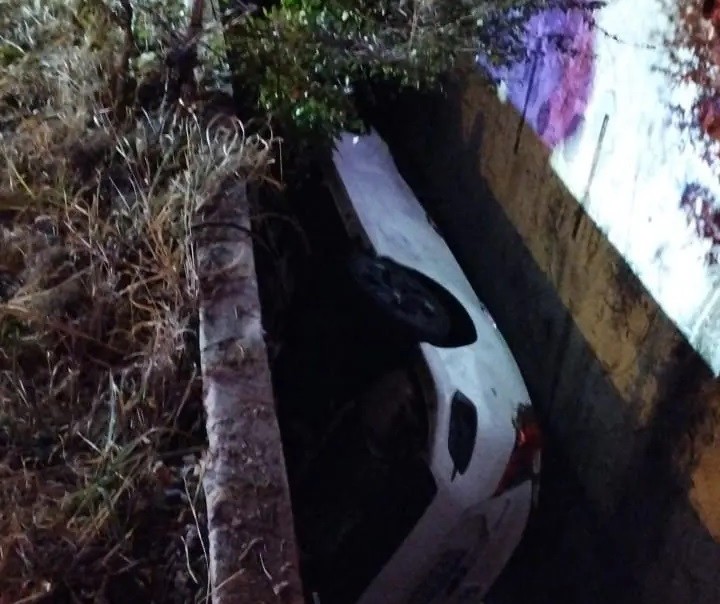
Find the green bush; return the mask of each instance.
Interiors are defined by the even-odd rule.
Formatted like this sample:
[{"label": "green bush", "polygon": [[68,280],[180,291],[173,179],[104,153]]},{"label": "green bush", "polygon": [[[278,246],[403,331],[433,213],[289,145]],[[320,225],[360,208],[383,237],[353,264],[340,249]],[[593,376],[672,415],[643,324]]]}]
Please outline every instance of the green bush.
[{"label": "green bush", "polygon": [[239,17],[229,36],[234,73],[249,98],[257,99],[257,109],[267,113],[281,129],[292,129],[305,140],[330,140],[340,129],[360,129],[356,100],[356,86],[369,80],[389,80],[401,87],[425,88],[435,84],[439,75],[450,69],[460,55],[482,52],[496,62],[506,61],[523,52],[522,26],[530,16],[540,10],[555,6],[568,8],[579,5],[577,0],[281,0],[268,8],[259,9],[248,16]]}]

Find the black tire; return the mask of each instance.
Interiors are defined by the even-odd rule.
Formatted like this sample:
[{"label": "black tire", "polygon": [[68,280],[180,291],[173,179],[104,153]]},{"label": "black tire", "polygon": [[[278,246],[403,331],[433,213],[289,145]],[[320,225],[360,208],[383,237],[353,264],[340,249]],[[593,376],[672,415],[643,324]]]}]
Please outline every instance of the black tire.
[{"label": "black tire", "polygon": [[450,338],[453,327],[453,321],[441,297],[428,278],[387,258],[362,253],[353,255],[348,262],[349,273],[354,287],[361,295],[382,317],[405,336],[416,340],[442,346]]}]

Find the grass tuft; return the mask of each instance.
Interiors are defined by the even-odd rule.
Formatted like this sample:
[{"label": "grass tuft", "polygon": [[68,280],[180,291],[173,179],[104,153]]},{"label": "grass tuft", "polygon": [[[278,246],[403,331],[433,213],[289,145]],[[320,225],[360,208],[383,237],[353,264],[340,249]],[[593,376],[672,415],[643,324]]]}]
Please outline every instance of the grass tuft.
[{"label": "grass tuft", "polygon": [[[236,118],[215,108],[221,93],[178,81],[178,70],[167,67],[165,58],[181,35],[182,4],[156,1],[135,2],[131,13],[126,2],[4,0],[0,13],[0,172],[0,602],[125,601],[188,602],[203,600],[206,590],[199,455],[205,441],[200,394],[196,329],[198,286],[191,229],[195,214],[230,175],[255,178],[269,161],[269,143],[245,132]],[[201,65],[205,73],[213,73],[213,65]]]}]

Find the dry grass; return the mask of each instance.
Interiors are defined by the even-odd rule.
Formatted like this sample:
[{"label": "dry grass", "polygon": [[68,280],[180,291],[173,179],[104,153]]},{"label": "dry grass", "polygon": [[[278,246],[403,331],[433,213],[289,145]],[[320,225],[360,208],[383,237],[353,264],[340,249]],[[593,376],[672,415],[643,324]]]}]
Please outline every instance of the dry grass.
[{"label": "dry grass", "polygon": [[123,26],[123,3],[107,5],[99,0],[78,1],[0,0],[0,298],[0,602],[190,602],[206,598],[198,458],[204,443],[195,328],[198,287],[190,225],[199,207],[229,175],[262,167],[267,161],[267,145],[257,137],[248,137],[230,115],[218,117],[196,88],[190,98],[161,59],[183,17],[159,0],[134,3],[132,50]]}]

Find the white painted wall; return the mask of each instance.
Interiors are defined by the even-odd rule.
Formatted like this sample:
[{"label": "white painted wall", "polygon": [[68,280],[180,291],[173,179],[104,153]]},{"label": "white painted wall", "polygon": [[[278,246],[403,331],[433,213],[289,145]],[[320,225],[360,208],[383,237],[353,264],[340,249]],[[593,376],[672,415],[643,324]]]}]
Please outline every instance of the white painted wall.
[{"label": "white painted wall", "polygon": [[[666,73],[671,61],[665,40],[673,38],[675,25],[664,0],[612,0],[595,15],[594,72],[582,123],[575,133],[555,146],[550,163],[584,209],[622,255],[665,312],[716,372],[720,375],[720,272],[705,260],[712,244],[699,236],[680,203],[685,186],[692,182],[707,188],[720,200],[720,172],[704,158],[707,143],[680,126],[676,105],[689,110],[700,93],[693,85],[679,83]],[[537,108],[543,103],[542,81],[538,83],[539,93],[527,94],[530,62],[494,74],[500,82],[499,93],[526,114],[529,126],[536,127]],[[536,48],[538,38],[576,28],[570,16],[555,16],[530,29],[528,48]],[[541,55],[536,66],[536,79],[557,81],[558,55]],[[561,69],[571,69],[575,59],[569,58]]]}]

